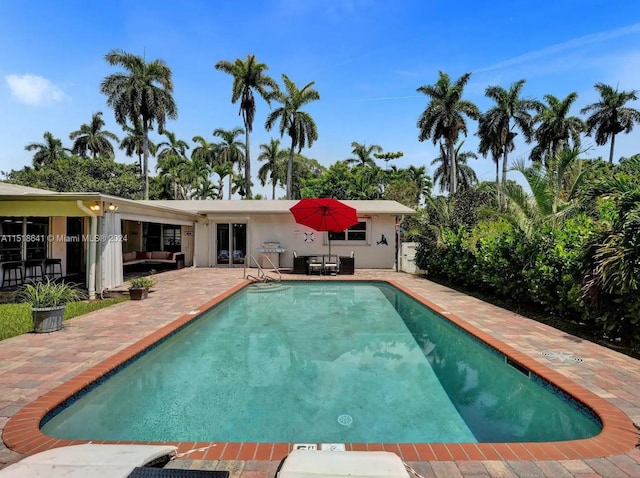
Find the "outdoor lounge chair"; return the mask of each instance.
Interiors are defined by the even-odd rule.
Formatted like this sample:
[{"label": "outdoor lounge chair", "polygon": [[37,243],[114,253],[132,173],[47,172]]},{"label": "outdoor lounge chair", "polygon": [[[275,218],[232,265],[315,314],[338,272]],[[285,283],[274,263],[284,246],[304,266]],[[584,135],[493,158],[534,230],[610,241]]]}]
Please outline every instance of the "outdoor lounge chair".
[{"label": "outdoor lounge chair", "polygon": [[85,444],[55,448],[30,456],[0,471],[0,478],[21,478],[25,477],[34,478],[127,478],[136,468],[157,462],[167,463],[176,452],[176,447],[172,446],[138,445],[129,445]]},{"label": "outdoor lounge chair", "polygon": [[323,272],[326,274],[336,275],[338,272],[339,264],[339,260],[337,255],[329,255],[323,257]]},{"label": "outdoor lounge chair", "polygon": [[409,475],[401,459],[396,454],[389,452],[355,451],[325,451],[293,450],[282,462],[276,476],[278,478],[306,478],[331,477],[370,478],[409,478]]},{"label": "outdoor lounge chair", "polygon": [[323,264],[321,260],[314,256],[309,257],[308,270],[308,274],[312,274],[316,272],[321,275],[323,268]]}]

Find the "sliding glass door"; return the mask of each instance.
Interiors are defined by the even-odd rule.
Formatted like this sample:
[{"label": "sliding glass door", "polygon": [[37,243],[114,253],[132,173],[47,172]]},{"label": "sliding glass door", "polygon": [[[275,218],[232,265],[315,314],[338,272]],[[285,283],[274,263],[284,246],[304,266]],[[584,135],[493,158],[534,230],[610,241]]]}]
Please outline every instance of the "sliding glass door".
[{"label": "sliding glass door", "polygon": [[246,242],[247,236],[247,225],[243,223],[216,223],[216,237],[215,241],[216,261],[216,266],[242,266],[247,252]]}]

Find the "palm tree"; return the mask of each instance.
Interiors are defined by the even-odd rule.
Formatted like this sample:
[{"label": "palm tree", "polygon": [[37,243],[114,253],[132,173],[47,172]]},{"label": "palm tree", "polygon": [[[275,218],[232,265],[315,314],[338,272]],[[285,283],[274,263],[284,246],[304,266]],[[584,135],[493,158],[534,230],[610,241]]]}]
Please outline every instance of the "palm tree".
[{"label": "palm tree", "polygon": [[[460,189],[465,189],[477,181],[477,176],[474,170],[466,164],[468,159],[477,159],[477,155],[473,152],[469,151],[459,152],[465,141],[461,141],[456,147],[454,154],[455,162],[457,165],[457,183]],[[450,163],[446,160],[447,156],[445,150],[441,142],[440,147],[441,154],[431,162],[432,165],[439,164],[439,166],[434,170],[433,177],[434,182],[437,183],[441,191],[446,191],[451,192],[451,176],[448,167]]]},{"label": "palm tree", "polygon": [[158,151],[158,160],[163,159],[169,156],[173,156],[186,159],[186,150],[189,149],[189,145],[184,140],[178,139],[174,132],[164,130],[163,135],[167,137],[168,141],[161,142],[157,145]]},{"label": "palm tree", "polygon": [[143,171],[145,179],[144,198],[148,200],[149,194],[148,161],[149,155],[149,145],[148,132],[156,122],[158,126],[158,132],[162,135],[166,119],[177,119],[177,107],[172,96],[173,90],[172,73],[169,67],[161,60],[155,60],[147,63],[144,58],[119,50],[112,50],[104,57],[111,66],[119,66],[125,69],[126,73],[120,72],[109,75],[101,83],[101,92],[107,96],[107,105],[114,108],[116,122],[125,127],[128,122],[134,126],[141,122],[143,137]]},{"label": "palm tree", "polygon": [[[603,292],[617,298],[616,302],[638,296],[640,286],[638,270],[640,263],[640,187],[637,180],[640,169],[640,156],[636,155],[629,158],[622,159],[613,174],[594,180],[587,189],[587,195],[592,198],[606,198],[610,205],[613,218],[593,237],[591,249],[588,253],[591,259],[587,265],[593,270],[588,275],[589,280],[583,287],[586,296],[596,302]],[[616,325],[621,328],[627,328],[626,338],[632,335],[628,329],[638,326],[633,320],[621,320]]]},{"label": "palm tree", "polygon": [[275,199],[275,190],[278,182],[281,183],[284,178],[284,174],[287,155],[287,151],[280,149],[280,140],[271,138],[270,144],[260,144],[261,153],[258,157],[258,161],[266,161],[258,171],[258,176],[262,186],[266,185],[268,174],[270,178],[272,187],[272,200]]},{"label": "palm tree", "polygon": [[[144,138],[144,134],[139,120],[134,128],[124,125],[123,128],[127,134],[120,143],[119,148],[124,150],[126,155],[130,157],[135,154],[138,158],[138,163],[141,175],[144,175],[143,168]],[[147,141],[150,156],[155,156],[157,151],[157,145],[150,140]]]},{"label": "palm tree", "polygon": [[215,68],[233,76],[232,93],[232,104],[240,100],[240,108],[239,113],[243,118],[245,130],[245,169],[244,174],[246,183],[245,190],[247,197],[251,198],[251,175],[250,144],[249,137],[252,130],[256,107],[254,91],[268,103],[272,92],[277,90],[277,83],[263,72],[269,69],[266,64],[257,62],[255,55],[247,55],[246,61],[238,58],[232,63],[228,61],[221,61],[216,64]]},{"label": "palm tree", "polygon": [[490,152],[496,167],[496,175],[495,184],[499,183],[500,160],[503,156],[504,147],[508,152],[512,152],[515,148],[514,139],[517,133],[513,132],[509,132],[507,136],[507,141],[503,143],[499,130],[498,132],[499,125],[491,123],[485,115],[481,115],[478,124],[478,130],[476,134],[480,139],[478,150],[485,158]]},{"label": "palm tree", "polygon": [[548,94],[543,97],[547,103],[534,119],[534,123],[540,123],[534,135],[539,144],[532,150],[530,158],[534,161],[547,161],[563,149],[574,147],[580,149],[580,136],[585,126],[581,119],[575,116],[567,116],[572,105],[578,97],[577,93],[571,92],[563,101],[552,95]]},{"label": "palm tree", "polygon": [[217,188],[218,192],[217,199],[223,199],[223,183],[225,177],[230,176],[229,183],[229,200],[231,197],[231,187],[233,172],[233,167],[232,163],[226,162],[216,162],[212,167],[212,172],[218,175],[218,183]]},{"label": "palm tree", "polygon": [[451,191],[454,194],[457,189],[457,177],[454,148],[460,134],[467,135],[466,117],[476,120],[480,115],[478,108],[472,103],[462,99],[463,89],[469,80],[471,73],[466,73],[452,84],[449,75],[440,71],[438,81],[433,85],[426,85],[419,87],[417,91],[430,97],[430,101],[418,120],[417,125],[420,131],[419,136],[419,142],[431,138],[434,145],[440,140],[444,140],[446,148],[446,159],[450,163]]},{"label": "palm tree", "polygon": [[215,161],[216,145],[207,141],[204,137],[200,136],[194,136],[192,139],[193,142],[199,144],[192,151],[191,157],[193,161],[196,158],[203,160],[207,164],[211,166]]},{"label": "palm tree", "polygon": [[509,200],[506,214],[500,215],[525,233],[528,238],[545,223],[549,223],[553,227],[558,227],[565,218],[580,207],[579,201],[575,201],[579,190],[584,182],[589,165],[579,157],[583,152],[576,148],[561,150],[545,164],[537,163],[530,167],[526,167],[523,161],[517,161],[513,169],[522,173],[531,192],[529,195],[519,184],[511,182],[502,185],[501,188]]},{"label": "palm tree", "polygon": [[210,181],[211,166],[202,158],[195,156],[185,162],[179,169],[179,176],[182,189],[182,196],[186,199],[193,199],[195,195],[200,195],[200,193],[209,189],[209,185],[215,189],[217,189]]},{"label": "palm tree", "polygon": [[93,113],[90,124],[82,124],[79,130],[73,132],[69,135],[70,139],[75,140],[72,149],[72,153],[78,155],[83,158],[87,158],[87,152],[91,152],[94,159],[99,155],[114,158],[114,150],[111,141],[119,142],[119,138],[113,133],[102,129],[106,124],[102,118],[102,112]]},{"label": "palm tree", "polygon": [[25,146],[25,150],[30,151],[36,151],[33,157],[33,164],[35,168],[52,165],[56,160],[64,158],[70,150],[62,146],[62,141],[54,136],[48,131],[43,134],[44,143],[30,143]]},{"label": "palm tree", "polygon": [[417,185],[417,196],[416,198],[417,204],[421,204],[421,199],[430,196],[431,186],[432,186],[431,179],[427,174],[426,167],[422,166],[418,167],[411,165],[406,170],[408,181]]},{"label": "palm tree", "polygon": [[[231,130],[226,130],[219,128],[213,131],[213,135],[221,138],[223,141],[216,146],[216,162],[227,163],[232,165],[237,164],[240,171],[245,161],[244,145],[235,138],[244,133],[244,129],[240,127],[237,127]],[[228,199],[231,199],[233,190],[232,192],[233,175],[229,173],[229,182]]]},{"label": "palm tree", "polygon": [[168,154],[158,158],[158,162],[155,169],[160,172],[159,176],[167,181],[173,189],[173,199],[180,199],[186,196],[183,185],[183,176],[185,171],[188,167],[186,158],[176,155]]},{"label": "palm tree", "polygon": [[245,179],[241,173],[234,173],[231,178],[232,180],[232,187],[231,192],[234,194],[238,194],[242,198],[246,197],[245,183]]},{"label": "palm tree", "polygon": [[508,165],[508,153],[513,150],[513,140],[516,134],[514,129],[518,128],[523,134],[527,142],[531,141],[533,134],[533,118],[531,111],[540,111],[541,105],[538,101],[519,97],[526,80],[522,79],[512,84],[508,90],[498,86],[488,86],[484,94],[496,102],[495,106],[488,110],[483,117],[485,131],[489,131],[497,133],[499,148],[503,155],[502,184],[506,184]]},{"label": "palm tree", "polygon": [[271,130],[276,121],[280,120],[279,129],[281,138],[286,133],[291,137],[291,143],[287,171],[287,186],[286,195],[287,199],[293,199],[293,180],[294,154],[296,147],[299,153],[307,144],[310,148],[314,141],[318,139],[317,127],[312,117],[306,111],[301,111],[302,107],[313,101],[320,99],[319,93],[312,88],[315,82],[310,82],[300,89],[283,73],[283,78],[286,94],[277,89],[274,93],[272,98],[283,105],[270,113],[265,124],[266,130]]},{"label": "palm tree", "polygon": [[352,142],[351,144],[353,157],[348,158],[343,161],[347,164],[352,164],[358,167],[376,166],[375,161],[373,158],[374,154],[382,153],[383,149],[380,145],[375,144],[368,146],[365,143],[361,144],[357,142]]},{"label": "palm tree", "polygon": [[186,155],[186,150],[190,148],[185,141],[177,138],[174,132],[164,131],[163,134],[168,140],[158,144],[158,161],[156,169],[161,171],[161,176],[168,178],[169,182],[172,186],[174,199],[186,198],[187,193],[185,185],[191,182],[189,173],[190,165]]},{"label": "palm tree", "polygon": [[198,183],[193,194],[192,199],[199,199],[203,200],[210,199],[217,199],[219,192],[218,187],[212,183],[208,178],[204,181]]},{"label": "palm tree", "polygon": [[595,140],[598,145],[604,145],[610,138],[611,142],[610,149],[609,162],[612,163],[613,159],[615,140],[615,136],[621,132],[630,133],[635,123],[640,122],[640,111],[624,106],[628,101],[637,101],[637,90],[625,91],[619,91],[608,85],[601,83],[595,83],[595,89],[600,93],[600,101],[589,105],[585,107],[581,110],[581,114],[592,113],[586,120],[586,127],[587,135],[591,136],[595,131]]}]

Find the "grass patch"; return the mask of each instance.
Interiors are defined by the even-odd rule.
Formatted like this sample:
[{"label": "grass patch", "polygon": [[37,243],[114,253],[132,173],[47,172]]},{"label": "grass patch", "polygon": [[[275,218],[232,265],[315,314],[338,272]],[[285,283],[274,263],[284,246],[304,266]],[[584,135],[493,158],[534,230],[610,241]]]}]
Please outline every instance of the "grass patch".
[{"label": "grass patch", "polygon": [[[0,304],[0,340],[28,333],[33,331],[33,325],[30,305],[25,303],[13,303],[9,304]],[[127,300],[126,297],[115,298],[92,301],[73,302],[66,305],[64,316],[64,320],[67,320]]]}]

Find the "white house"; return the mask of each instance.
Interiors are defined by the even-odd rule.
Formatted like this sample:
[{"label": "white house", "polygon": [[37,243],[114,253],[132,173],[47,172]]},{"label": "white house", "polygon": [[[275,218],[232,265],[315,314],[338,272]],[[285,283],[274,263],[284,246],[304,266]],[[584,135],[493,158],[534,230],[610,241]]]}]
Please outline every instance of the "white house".
[{"label": "white house", "polygon": [[[137,201],[96,193],[59,193],[0,182],[0,263],[2,267],[2,286],[6,286],[5,264],[21,262],[23,275],[34,272],[26,270],[27,264],[47,259],[59,259],[62,275],[82,275],[91,294],[120,285],[123,280],[123,253],[161,251],[184,254],[184,265],[199,267],[235,267],[254,266],[264,260],[264,246],[282,251],[268,253],[269,259],[281,268],[293,268],[295,251],[300,256],[322,255],[329,252],[329,235],[297,224],[289,210],[297,201],[277,200],[225,200]],[[356,268],[393,268],[396,261],[397,251],[396,226],[403,216],[415,214],[413,210],[394,201],[342,201],[356,209],[360,222],[343,233],[332,233],[331,253],[344,256],[354,255]]]}]

